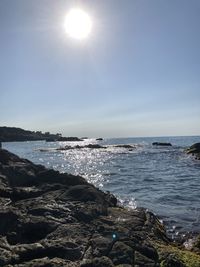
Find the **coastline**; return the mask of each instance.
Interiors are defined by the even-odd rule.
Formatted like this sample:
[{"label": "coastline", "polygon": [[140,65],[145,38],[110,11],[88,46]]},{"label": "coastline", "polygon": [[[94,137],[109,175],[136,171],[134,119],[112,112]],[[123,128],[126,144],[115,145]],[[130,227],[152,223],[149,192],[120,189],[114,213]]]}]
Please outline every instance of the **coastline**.
[{"label": "coastline", "polygon": [[103,192],[87,182],[83,177],[66,174],[62,174],[56,171],[47,169],[40,165],[36,165],[5,150],[0,149],[0,192],[1,208],[0,212],[1,222],[1,249],[0,262],[1,266],[44,266],[48,264],[52,266],[80,266],[84,267],[95,266],[182,266],[198,267],[200,262],[199,248],[194,246],[190,251],[175,243],[167,237],[165,229],[154,214],[141,208],[136,210],[130,211],[117,205],[117,200],[113,195]]},{"label": "coastline", "polygon": [[[132,208],[139,207],[143,207],[157,214],[167,228],[167,232],[173,239],[182,240],[187,233],[199,233],[199,197],[198,193],[199,185],[199,162],[192,155],[188,155],[185,151],[189,146],[199,141],[199,138],[176,138],[165,139],[166,138],[130,139],[106,139],[102,142],[98,142],[94,139],[88,139],[80,143],[56,142],[50,143],[43,141],[33,142],[29,142],[2,143],[4,148],[24,158],[28,159],[36,164],[43,164],[47,168],[51,168],[62,173],[65,172],[83,176],[86,180],[104,191],[111,191],[119,200],[121,205]],[[165,142],[171,142],[173,146],[169,147],[161,147],[151,145],[154,141]],[[55,150],[57,148],[67,146],[84,147],[79,149]],[[106,148],[98,149],[85,147],[89,144],[99,144]],[[117,148],[118,144],[132,144],[134,148]],[[41,149],[47,152],[40,152]]]}]

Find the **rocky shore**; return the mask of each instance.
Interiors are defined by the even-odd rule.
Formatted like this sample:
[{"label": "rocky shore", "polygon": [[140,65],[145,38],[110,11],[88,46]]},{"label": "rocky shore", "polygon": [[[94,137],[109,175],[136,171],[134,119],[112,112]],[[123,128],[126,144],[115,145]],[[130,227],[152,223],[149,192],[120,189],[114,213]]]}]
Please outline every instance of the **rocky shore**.
[{"label": "rocky shore", "polygon": [[68,174],[62,174],[56,171],[47,169],[40,165],[36,165],[26,159],[22,159],[6,150],[0,149],[0,266],[31,267],[42,267],[65,266],[74,267],[78,266],[85,267],[134,267],[200,267],[200,242],[196,242],[195,246],[189,251],[182,246],[176,244],[167,237],[164,227],[153,213],[149,212],[144,209],[128,210],[117,205],[117,199],[109,193],[105,193],[96,188],[81,177]]}]

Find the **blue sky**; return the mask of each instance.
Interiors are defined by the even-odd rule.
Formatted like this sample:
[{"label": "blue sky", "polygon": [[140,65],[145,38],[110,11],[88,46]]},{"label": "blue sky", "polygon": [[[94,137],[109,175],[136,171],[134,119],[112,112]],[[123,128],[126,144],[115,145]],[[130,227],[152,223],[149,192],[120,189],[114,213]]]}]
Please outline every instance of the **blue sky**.
[{"label": "blue sky", "polygon": [[[23,127],[24,129],[60,132],[68,136],[94,136],[113,137],[187,135],[200,135],[200,0],[94,0],[75,1],[59,0],[0,0],[0,125]],[[93,28],[89,37],[83,41],[71,40],[66,34],[63,26],[65,17],[70,8],[78,6],[85,10],[92,18]]]}]

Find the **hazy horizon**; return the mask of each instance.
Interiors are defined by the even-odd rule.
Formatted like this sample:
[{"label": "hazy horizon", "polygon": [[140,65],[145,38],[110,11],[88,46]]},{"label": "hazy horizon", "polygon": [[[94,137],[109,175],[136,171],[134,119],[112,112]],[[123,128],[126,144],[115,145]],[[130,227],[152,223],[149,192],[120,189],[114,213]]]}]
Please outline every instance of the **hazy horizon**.
[{"label": "hazy horizon", "polygon": [[[66,133],[61,132],[63,131],[57,132],[53,131],[55,132],[50,132],[50,134],[60,134],[64,137],[70,137],[87,138],[92,138],[97,139],[95,138],[112,139],[118,139],[123,138],[127,139],[132,138],[165,138],[182,137],[200,137],[200,135],[174,135],[156,136],[98,136],[100,135],[94,136],[90,135],[88,136],[78,135],[76,134],[72,135],[68,135],[66,131]],[[7,127],[16,128],[20,128],[24,130],[36,132],[38,131],[42,131],[39,129],[27,129],[19,127],[13,126],[4,125],[0,125],[0,127]],[[43,133],[43,134],[48,131],[45,130],[41,132]]]},{"label": "hazy horizon", "polygon": [[[116,137],[196,136],[200,135],[200,19],[200,1],[196,0],[151,1],[139,0],[94,0],[76,1],[62,0],[58,1],[48,0],[16,0],[0,0],[0,32],[1,36],[0,49],[0,126],[18,127],[29,130],[57,133],[61,132],[63,136]],[[83,42],[68,38],[63,26],[66,13],[74,6],[82,8],[91,18],[93,24],[91,34]]]}]

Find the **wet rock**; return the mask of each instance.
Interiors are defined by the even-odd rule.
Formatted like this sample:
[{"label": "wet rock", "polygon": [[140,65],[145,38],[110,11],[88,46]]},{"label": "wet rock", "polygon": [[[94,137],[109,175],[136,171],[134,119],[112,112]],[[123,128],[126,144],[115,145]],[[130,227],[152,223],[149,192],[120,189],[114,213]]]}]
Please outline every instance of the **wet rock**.
[{"label": "wet rock", "polygon": [[99,141],[103,141],[103,138],[98,138],[95,140]]},{"label": "wet rock", "polygon": [[72,146],[68,146],[68,145],[64,147],[57,148],[56,150],[67,150],[82,149],[86,148],[93,149],[103,149],[107,148],[98,144],[87,144],[89,145],[79,146],[80,145]]},{"label": "wet rock", "polygon": [[195,156],[195,158],[200,160],[200,143],[196,143],[194,144],[187,149],[186,152],[189,154],[191,154]]},{"label": "wet rock", "polygon": [[77,142],[82,141],[84,140],[77,137],[61,137],[57,139],[57,141],[61,141],[66,142],[66,141],[71,142],[76,142],[79,141]]},{"label": "wet rock", "polygon": [[171,143],[163,142],[153,142],[152,145],[155,146],[172,146],[172,144]]}]

